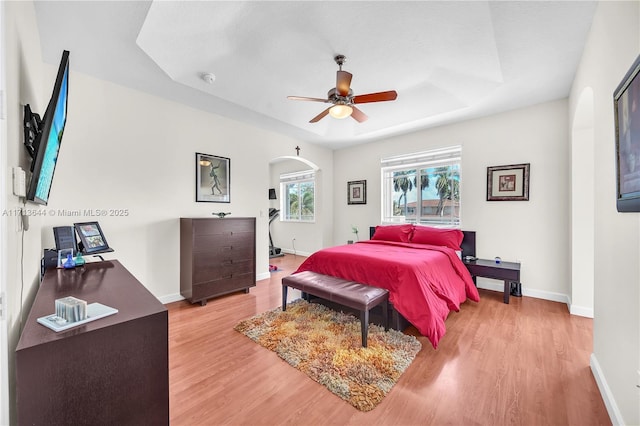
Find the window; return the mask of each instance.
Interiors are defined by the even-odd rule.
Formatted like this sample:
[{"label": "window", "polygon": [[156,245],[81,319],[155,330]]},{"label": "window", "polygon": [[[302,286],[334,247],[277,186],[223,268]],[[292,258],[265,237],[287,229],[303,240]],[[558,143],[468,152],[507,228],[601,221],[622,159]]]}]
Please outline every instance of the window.
[{"label": "window", "polygon": [[382,184],[382,222],[404,222],[448,226],[459,226],[461,202],[460,197],[460,178],[461,146],[381,159]]},{"label": "window", "polygon": [[315,173],[312,169],[306,171],[284,174],[280,176],[281,203],[281,220],[286,221],[315,222]]}]

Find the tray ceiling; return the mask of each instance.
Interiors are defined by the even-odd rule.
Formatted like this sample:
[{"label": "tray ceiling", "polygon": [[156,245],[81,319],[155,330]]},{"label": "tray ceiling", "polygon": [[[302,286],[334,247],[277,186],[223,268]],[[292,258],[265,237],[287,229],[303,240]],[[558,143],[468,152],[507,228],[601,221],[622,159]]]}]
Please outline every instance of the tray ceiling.
[{"label": "tray ceiling", "polygon": [[[44,1],[35,3],[44,61],[56,64],[63,49],[71,50],[71,69],[266,129],[332,148],[337,148],[567,97],[593,17],[596,2],[536,1],[463,1],[459,2],[439,1],[318,1],[240,1],[66,2]],[[370,119],[361,124],[350,118],[339,120],[328,117],[312,125],[309,120],[326,108],[328,104],[286,100],[288,95],[324,98],[335,85],[337,66],[332,58],[339,53],[348,57],[343,69],[353,74],[351,85],[355,95],[396,89],[399,97],[394,101],[358,105]],[[202,78],[203,73],[212,73],[216,79],[210,84]]]}]

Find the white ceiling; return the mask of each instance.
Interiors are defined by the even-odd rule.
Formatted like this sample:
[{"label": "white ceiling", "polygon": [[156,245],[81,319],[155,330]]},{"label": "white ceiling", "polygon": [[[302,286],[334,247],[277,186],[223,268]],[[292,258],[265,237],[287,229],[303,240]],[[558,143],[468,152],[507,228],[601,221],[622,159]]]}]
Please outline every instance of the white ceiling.
[{"label": "white ceiling", "polygon": [[[35,4],[44,61],[57,65],[63,49],[70,50],[71,69],[302,140],[336,148],[566,97],[568,96],[597,2],[557,1],[339,1],[152,1],[59,2],[39,1]],[[358,105],[370,119],[362,124],[350,118],[338,120],[328,116],[313,125],[308,121],[327,107],[324,103],[287,100],[288,95],[324,98],[335,85],[337,66],[332,58],[338,53],[348,57],[343,69],[353,74],[351,87],[356,95],[396,89],[398,100]],[[201,77],[206,71],[215,74],[214,84],[208,84]]]}]

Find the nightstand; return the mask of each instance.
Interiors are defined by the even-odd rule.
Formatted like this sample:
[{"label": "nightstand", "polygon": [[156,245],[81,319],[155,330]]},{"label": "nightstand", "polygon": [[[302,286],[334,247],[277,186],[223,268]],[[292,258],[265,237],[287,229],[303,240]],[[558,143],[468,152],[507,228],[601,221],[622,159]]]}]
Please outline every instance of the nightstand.
[{"label": "nightstand", "polygon": [[508,262],[504,262],[496,263],[495,260],[479,259],[471,261],[464,260],[464,263],[471,275],[475,284],[477,276],[501,280],[504,280],[504,294],[503,299],[504,303],[508,304],[511,291],[511,282],[515,283],[518,288],[520,287],[520,263]]}]

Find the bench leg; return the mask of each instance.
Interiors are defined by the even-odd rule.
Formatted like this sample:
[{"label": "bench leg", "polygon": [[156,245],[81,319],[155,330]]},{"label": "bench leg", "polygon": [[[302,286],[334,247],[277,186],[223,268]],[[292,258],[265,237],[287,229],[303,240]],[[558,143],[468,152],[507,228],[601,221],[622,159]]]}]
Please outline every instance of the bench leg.
[{"label": "bench leg", "polygon": [[383,320],[385,331],[388,331],[389,329],[388,307],[388,303],[387,301],[383,301],[382,304]]},{"label": "bench leg", "polygon": [[400,320],[399,315],[396,309],[392,309],[391,313],[390,324],[390,328],[394,329],[395,330],[401,330],[400,324]]},{"label": "bench leg", "polygon": [[287,294],[288,286],[284,285],[282,287],[282,311],[286,311]]},{"label": "bench leg", "polygon": [[361,327],[362,347],[367,347],[367,345],[368,325],[369,321],[369,312],[368,310],[365,310],[361,311]]}]

